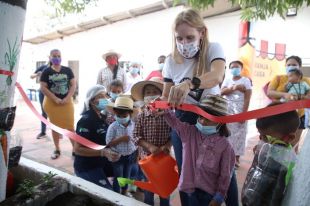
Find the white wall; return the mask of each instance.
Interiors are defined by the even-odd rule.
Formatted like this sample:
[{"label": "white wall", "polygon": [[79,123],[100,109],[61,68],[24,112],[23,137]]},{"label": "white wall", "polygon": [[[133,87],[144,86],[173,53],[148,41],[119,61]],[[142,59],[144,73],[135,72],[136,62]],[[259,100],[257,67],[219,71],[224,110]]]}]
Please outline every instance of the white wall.
[{"label": "white wall", "polygon": [[[34,71],[36,61],[46,60],[50,50],[56,48],[62,50],[63,62],[65,66],[68,60],[79,60],[80,64],[80,100],[83,100],[87,89],[92,85],[96,83],[96,77],[99,69],[105,66],[105,62],[101,58],[102,53],[106,50],[112,48],[117,50],[123,54],[122,60],[141,60],[146,71],[144,76],[157,66],[157,57],[162,54],[168,55],[171,50],[172,40],[172,35],[171,26],[174,19],[179,12],[183,10],[183,6],[179,6],[115,23],[52,41],[37,45],[33,45],[26,43],[23,44],[20,63],[20,71],[19,79],[27,89],[34,86],[34,81],[29,79],[30,74]],[[287,55],[293,54],[300,55],[305,60],[310,59],[309,49],[310,47],[310,41],[308,37],[310,36],[310,8],[306,8],[299,11],[297,17],[288,17],[285,21],[277,16],[266,21],[261,21],[255,22],[254,32],[256,40],[259,44],[261,39],[269,40],[271,46],[273,42],[287,43]],[[228,63],[237,58],[240,12],[235,12],[227,14],[205,19],[206,24],[209,32],[210,41],[220,42],[223,46]]]}]

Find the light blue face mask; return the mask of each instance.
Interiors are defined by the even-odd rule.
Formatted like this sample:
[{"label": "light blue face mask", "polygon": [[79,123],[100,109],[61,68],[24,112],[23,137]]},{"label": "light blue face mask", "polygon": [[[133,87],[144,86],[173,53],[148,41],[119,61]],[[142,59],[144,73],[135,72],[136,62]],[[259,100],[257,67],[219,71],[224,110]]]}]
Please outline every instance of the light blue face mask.
[{"label": "light blue face mask", "polygon": [[232,75],[235,76],[240,76],[241,72],[241,68],[239,67],[234,67],[230,69]]},{"label": "light blue face mask", "polygon": [[297,66],[288,66],[287,65],[286,70],[287,75],[291,70],[295,69],[299,69],[299,67]]},{"label": "light blue face mask", "polygon": [[115,119],[119,124],[123,125],[128,123],[130,119],[130,115],[126,116],[128,117],[123,118],[117,117],[115,114]]},{"label": "light blue face mask", "polygon": [[196,126],[195,124],[196,127],[202,134],[207,135],[211,135],[217,133],[217,126],[205,126],[200,123],[197,120]]},{"label": "light blue face mask", "polygon": [[164,63],[160,63],[159,65],[159,69],[162,70],[163,70],[164,66]]},{"label": "light blue face mask", "polygon": [[108,100],[104,98],[100,98],[97,105],[96,106],[97,109],[101,111],[104,110],[105,110],[106,106],[110,103],[109,102]]},{"label": "light blue face mask", "polygon": [[119,95],[119,94],[111,92],[109,94],[111,98],[115,101],[116,99]]},{"label": "light blue face mask", "polygon": [[138,74],[140,70],[141,69],[134,67],[132,67],[129,69],[131,74]]}]

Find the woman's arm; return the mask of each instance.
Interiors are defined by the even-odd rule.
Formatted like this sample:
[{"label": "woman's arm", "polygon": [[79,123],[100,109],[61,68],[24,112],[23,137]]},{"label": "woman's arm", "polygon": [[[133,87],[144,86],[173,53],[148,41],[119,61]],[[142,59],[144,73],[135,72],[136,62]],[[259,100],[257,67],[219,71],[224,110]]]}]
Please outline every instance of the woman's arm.
[{"label": "woman's arm", "polygon": [[221,95],[226,95],[230,94],[234,91],[233,88],[234,87],[228,87],[230,88],[227,87],[223,87],[221,90]]},{"label": "woman's arm", "polygon": [[211,88],[219,84],[223,81],[225,72],[225,61],[221,59],[216,60],[212,61],[211,66],[210,72],[208,72],[199,77],[201,81],[200,89],[206,89]]},{"label": "woman's arm", "polygon": [[66,96],[63,100],[62,103],[64,104],[68,102],[72,97],[76,89],[76,82],[75,78],[72,78],[70,81],[70,85],[69,90]]},{"label": "woman's arm", "polygon": [[248,110],[249,105],[251,96],[252,95],[252,91],[253,90],[249,89],[245,91],[244,95],[244,99],[243,112],[247,112]]},{"label": "woman's arm", "polygon": [[60,104],[62,100],[59,98],[53,93],[48,89],[48,86],[46,82],[42,82],[41,80],[40,85],[40,89],[44,95],[53,100],[56,104]]},{"label": "woman's arm", "polygon": [[74,148],[75,154],[82,156],[90,157],[94,157],[101,156],[101,150],[94,150],[89,148],[82,145],[77,142],[74,142]]},{"label": "woman's arm", "polygon": [[163,100],[167,100],[169,96],[170,91],[171,87],[175,84],[172,82],[164,82],[163,88],[162,97]]}]

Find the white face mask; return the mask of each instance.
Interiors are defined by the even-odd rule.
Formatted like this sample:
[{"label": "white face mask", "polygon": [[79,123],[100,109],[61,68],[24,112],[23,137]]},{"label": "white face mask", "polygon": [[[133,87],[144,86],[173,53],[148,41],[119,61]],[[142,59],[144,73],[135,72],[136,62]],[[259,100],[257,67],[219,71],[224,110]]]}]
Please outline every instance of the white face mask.
[{"label": "white face mask", "polygon": [[195,41],[194,41],[190,43],[186,43],[182,44],[177,41],[176,40],[176,45],[179,52],[184,58],[193,58],[199,50],[200,49],[199,44],[199,40]]},{"label": "white face mask", "polygon": [[149,103],[155,100],[161,96],[159,95],[155,95],[153,96],[146,96],[144,97],[144,101],[145,103]]}]

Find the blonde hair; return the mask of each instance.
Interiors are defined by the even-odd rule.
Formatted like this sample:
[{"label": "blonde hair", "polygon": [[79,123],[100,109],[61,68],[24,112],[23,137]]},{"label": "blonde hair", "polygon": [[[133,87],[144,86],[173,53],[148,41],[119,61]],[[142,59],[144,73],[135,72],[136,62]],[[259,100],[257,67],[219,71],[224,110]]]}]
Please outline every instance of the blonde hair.
[{"label": "blonde hair", "polygon": [[194,57],[197,59],[197,63],[193,72],[193,76],[199,76],[206,72],[207,70],[207,58],[206,60],[207,55],[206,55],[208,47],[209,42],[208,37],[206,25],[204,23],[203,19],[199,13],[199,12],[193,9],[188,9],[179,13],[175,20],[172,28],[173,34],[173,49],[172,56],[176,63],[181,65],[184,61],[184,57],[177,51],[175,33],[177,27],[181,24],[185,23],[196,29],[200,32],[204,31],[205,33],[203,39],[201,39],[200,44],[200,48],[198,57]]}]

